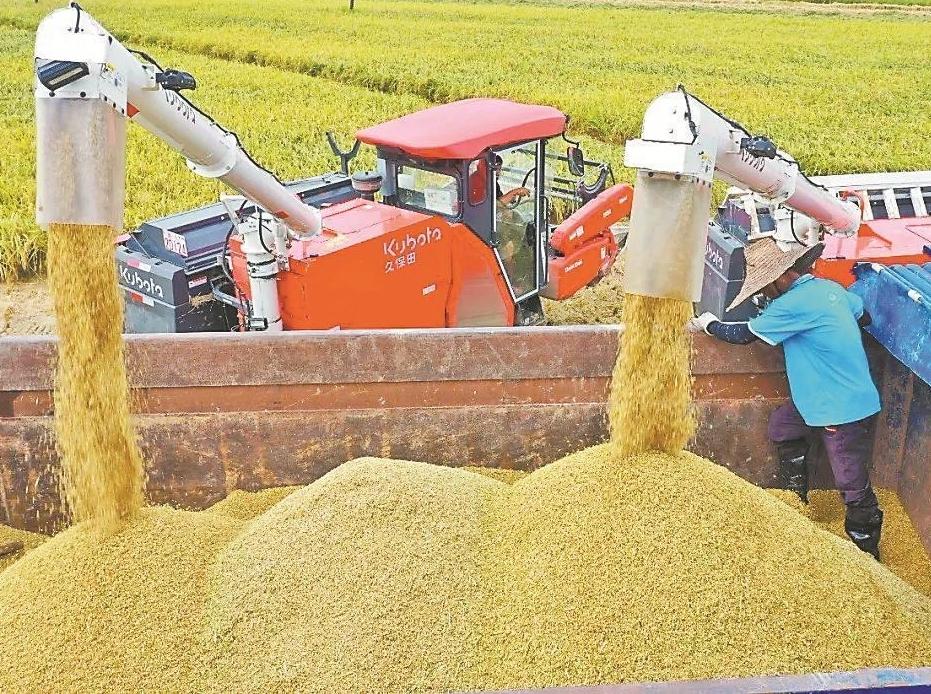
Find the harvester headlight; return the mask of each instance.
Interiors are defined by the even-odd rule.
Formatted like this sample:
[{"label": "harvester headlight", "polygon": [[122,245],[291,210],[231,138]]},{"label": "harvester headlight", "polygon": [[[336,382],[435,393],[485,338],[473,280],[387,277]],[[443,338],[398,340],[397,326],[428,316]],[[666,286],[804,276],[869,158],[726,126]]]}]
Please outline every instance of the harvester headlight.
[{"label": "harvester headlight", "polygon": [[89,75],[90,71],[86,63],[70,61],[60,61],[55,60],[36,65],[36,72],[39,82],[48,89],[53,92]]}]

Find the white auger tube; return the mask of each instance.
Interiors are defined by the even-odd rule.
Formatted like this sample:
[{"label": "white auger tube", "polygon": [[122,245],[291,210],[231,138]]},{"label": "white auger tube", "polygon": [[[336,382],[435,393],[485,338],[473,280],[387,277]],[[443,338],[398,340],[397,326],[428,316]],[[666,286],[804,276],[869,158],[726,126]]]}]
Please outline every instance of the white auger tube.
[{"label": "white auger tube", "polygon": [[[794,159],[776,148],[765,138],[753,138],[748,131],[716,112],[698,99],[681,89],[660,96],[646,109],[641,138],[626,142],[625,165],[638,169],[628,246],[625,285],[627,291],[644,295],[698,301],[700,297],[705,241],[709,214],[707,188],[715,178],[750,190],[774,204],[782,204],[816,221],[830,233],[853,235],[862,221],[859,205],[816,185],[803,175]],[[689,225],[658,224],[659,219],[678,219],[688,217]],[[696,205],[705,205],[699,222]],[[683,189],[678,194],[669,195],[669,187]]]},{"label": "white auger tube", "polygon": [[[71,214],[58,199],[60,189],[68,187],[66,177],[81,178],[81,169],[53,175],[61,167],[55,159],[62,146],[71,151],[100,152],[100,143],[74,143],[73,138],[80,138],[80,131],[64,125],[76,109],[52,105],[61,102],[97,102],[139,124],[186,157],[190,168],[199,175],[222,180],[275,217],[297,234],[311,235],[321,231],[320,211],[304,204],[271,174],[254,162],[239,144],[235,135],[225,130],[202,113],[176,91],[161,86],[166,73],[156,66],[139,60],[95,20],[74,3],[68,8],[54,11],[41,22],[37,31],[35,48],[37,113],[39,146],[38,221],[43,224],[53,221],[75,221],[61,218]],[[43,173],[53,176],[54,180],[45,184]],[[114,135],[113,147],[122,140]],[[92,171],[96,164],[84,162]]]}]

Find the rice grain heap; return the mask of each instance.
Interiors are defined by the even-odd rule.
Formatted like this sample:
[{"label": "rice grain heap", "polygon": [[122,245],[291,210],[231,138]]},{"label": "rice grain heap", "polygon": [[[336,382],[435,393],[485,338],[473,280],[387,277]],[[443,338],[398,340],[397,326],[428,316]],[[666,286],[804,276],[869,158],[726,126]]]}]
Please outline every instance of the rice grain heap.
[{"label": "rice grain heap", "polygon": [[[885,489],[875,489],[885,516],[880,546],[882,563],[907,583],[931,599],[931,559],[923,547],[921,539],[896,492]],[[768,489],[770,493],[789,505],[817,525],[841,538],[847,538],[844,528],[845,507],[839,493],[834,490],[817,489],[809,491],[809,505],[803,505],[795,493],[784,489]]]},{"label": "rice grain heap", "polygon": [[5,659],[0,681],[2,691],[133,689],[201,691],[440,691],[829,671],[876,666],[931,665],[931,602],[848,542],[822,530],[777,499],[721,467],[688,453],[645,453],[619,461],[608,444],[572,454],[509,485],[465,470],[401,461],[368,458],[352,461],[279,501],[252,521],[160,508],[142,510],[122,532],[102,539],[81,524],[48,541],[0,574],[0,645]]},{"label": "rice grain heap", "polygon": [[198,642],[206,596],[206,574],[217,553],[240,528],[243,522],[217,514],[187,512],[163,507],[141,510],[115,534],[104,534],[87,522],[70,527],[31,552],[0,574],[0,646],[5,665],[0,670],[0,690],[7,692],[150,691],[195,691],[201,689],[204,653]]},{"label": "rice grain heap", "polygon": [[249,520],[261,515],[270,508],[297,490],[302,488],[298,486],[287,486],[263,489],[255,491],[239,490],[233,490],[223,499],[210,506],[207,511],[224,515],[233,518],[243,520]]},{"label": "rice grain heap", "polygon": [[116,281],[113,257],[114,230],[110,226],[93,225],[50,224],[49,229],[49,281],[58,327],[58,363],[55,382],[55,422],[58,450],[61,458],[63,494],[75,522],[94,519],[102,529],[111,530],[142,504],[143,465],[130,420],[129,392],[123,355],[122,324],[122,301]]},{"label": "rice grain heap", "polygon": [[48,538],[44,535],[17,529],[0,524],[0,572],[18,560],[27,552],[42,544]]}]

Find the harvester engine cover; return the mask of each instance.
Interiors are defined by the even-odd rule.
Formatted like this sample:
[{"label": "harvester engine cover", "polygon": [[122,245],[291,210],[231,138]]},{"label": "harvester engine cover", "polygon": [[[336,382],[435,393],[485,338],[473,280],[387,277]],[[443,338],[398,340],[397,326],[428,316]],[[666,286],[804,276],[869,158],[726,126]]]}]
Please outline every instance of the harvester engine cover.
[{"label": "harvester engine cover", "polygon": [[[323,210],[325,230],[312,238],[293,241],[289,254],[289,270],[279,274],[278,287],[284,329],[387,328],[457,325],[507,325],[514,319],[506,286],[496,265],[489,262],[479,240],[460,224],[449,224],[446,219],[358,198]],[[250,299],[245,257],[239,252],[239,241],[231,242],[232,271],[237,288]]]}]

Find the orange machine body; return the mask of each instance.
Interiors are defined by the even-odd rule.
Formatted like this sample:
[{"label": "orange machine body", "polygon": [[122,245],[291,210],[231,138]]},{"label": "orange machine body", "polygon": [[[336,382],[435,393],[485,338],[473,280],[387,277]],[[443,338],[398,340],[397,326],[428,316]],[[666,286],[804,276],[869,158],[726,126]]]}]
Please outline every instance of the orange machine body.
[{"label": "orange machine body", "polygon": [[[134,331],[389,329],[537,325],[546,321],[541,296],[564,299],[605,276],[618,251],[611,225],[630,212],[630,186],[616,186],[596,197],[613,175],[608,163],[586,160],[579,144],[566,136],[567,116],[556,108],[480,97],[434,106],[357,131],[354,147],[344,152],[328,132],[329,144],[340,160],[340,170],[268,188],[264,201],[243,199],[236,213],[228,201],[146,222],[136,234],[122,242],[119,262]],[[350,172],[350,163],[362,143],[376,148],[374,170]],[[296,224],[296,208],[281,212],[283,191],[315,210]],[[562,224],[560,213],[566,209],[578,210]],[[165,260],[164,267],[149,267],[150,258]],[[152,287],[152,295],[139,292],[140,287]]]},{"label": "orange machine body", "polygon": [[834,280],[847,287],[855,281],[853,270],[854,265],[865,262],[873,262],[887,265],[892,264],[927,263],[931,257],[931,218],[925,217],[874,219],[862,223],[857,234],[848,238],[837,236],[826,236],[824,240],[825,248],[821,257],[814,266],[814,275]]},{"label": "orange machine body", "polygon": [[[279,304],[285,330],[375,328],[455,327],[514,324],[514,307],[495,257],[467,227],[435,216],[361,199],[356,199],[323,209],[324,232],[308,239],[293,241],[289,253],[289,268],[278,275]],[[249,287],[245,259],[235,238],[230,245],[233,273],[239,291],[249,299]]]},{"label": "orange machine body", "polygon": [[[581,201],[581,182],[546,173],[546,161],[560,158],[546,153],[547,140],[565,135],[567,117],[556,109],[495,99],[471,99],[429,108],[359,131],[357,140],[376,147],[378,170],[353,179],[353,188],[360,196],[322,208],[322,232],[310,238],[291,240],[285,263],[279,262],[276,282],[283,329],[354,329],[504,326],[533,324],[544,320],[539,296],[563,299],[604,277],[616,257],[618,247],[610,226],[630,214],[631,187],[617,184],[586,203],[555,229],[550,226],[548,192]],[[247,263],[240,241],[231,237],[228,248],[237,295],[251,300]],[[501,183],[513,190],[526,186],[529,207],[520,199],[505,201]],[[367,180],[376,181],[371,189],[364,187]],[[611,170],[601,163],[603,175]]]},{"label": "orange machine body", "polygon": [[[549,259],[548,283],[541,289],[540,295],[557,300],[568,298],[585,286],[603,278],[612,267],[618,251],[618,245],[610,226],[629,216],[633,199],[633,188],[627,184],[618,184],[605,190],[586,205],[568,217],[554,230],[549,243],[558,255]],[[593,273],[591,267],[599,268]]]}]

